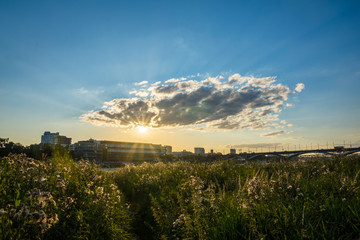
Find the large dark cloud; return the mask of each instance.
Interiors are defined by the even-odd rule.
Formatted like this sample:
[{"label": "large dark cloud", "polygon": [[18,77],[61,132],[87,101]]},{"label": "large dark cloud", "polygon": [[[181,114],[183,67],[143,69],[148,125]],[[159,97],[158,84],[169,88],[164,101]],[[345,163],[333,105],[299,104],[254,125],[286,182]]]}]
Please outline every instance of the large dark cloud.
[{"label": "large dark cloud", "polygon": [[96,124],[103,124],[124,127],[134,127],[140,125],[159,127],[191,126],[195,127],[200,126],[207,128],[228,129],[239,129],[243,128],[260,129],[281,125],[277,113],[281,111],[288,96],[293,93],[288,87],[281,84],[276,84],[276,79],[273,77],[257,78],[253,77],[243,77],[238,74],[234,74],[224,81],[222,76],[214,78],[209,78],[199,81],[183,79],[171,79],[162,84],[156,83],[146,89],[143,87],[130,93],[143,98],[115,99],[105,103],[102,110],[90,112],[81,116],[81,120]]}]

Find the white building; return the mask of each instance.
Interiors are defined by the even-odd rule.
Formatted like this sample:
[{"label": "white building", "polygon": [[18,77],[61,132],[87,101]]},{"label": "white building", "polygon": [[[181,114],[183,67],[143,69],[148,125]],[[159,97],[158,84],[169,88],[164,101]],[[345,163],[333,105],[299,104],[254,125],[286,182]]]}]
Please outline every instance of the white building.
[{"label": "white building", "polygon": [[172,154],[172,146],[164,146],[165,150],[165,154],[169,155]]},{"label": "white building", "polygon": [[195,155],[205,155],[205,149],[200,147],[196,147],[195,149],[194,147],[194,151]]},{"label": "white building", "polygon": [[71,138],[68,138],[65,136],[60,135],[59,132],[54,133],[48,132],[50,131],[45,131],[43,135],[41,137],[41,145],[47,144],[56,145],[58,144],[64,146],[69,146],[71,143]]}]

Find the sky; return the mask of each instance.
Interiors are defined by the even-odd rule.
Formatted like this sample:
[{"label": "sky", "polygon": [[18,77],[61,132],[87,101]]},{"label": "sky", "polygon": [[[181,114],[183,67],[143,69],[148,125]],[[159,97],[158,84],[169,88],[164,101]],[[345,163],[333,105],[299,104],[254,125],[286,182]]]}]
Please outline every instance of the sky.
[{"label": "sky", "polygon": [[283,149],[326,147],[335,145],[360,146],[360,3],[356,1],[129,1],[10,1],[2,0],[0,5],[0,137],[26,145],[38,143],[44,131],[59,132],[75,141],[90,139],[153,143],[172,146],[174,151],[193,151],[194,147],[204,147],[207,153],[211,149],[226,153],[231,148],[244,151]]}]

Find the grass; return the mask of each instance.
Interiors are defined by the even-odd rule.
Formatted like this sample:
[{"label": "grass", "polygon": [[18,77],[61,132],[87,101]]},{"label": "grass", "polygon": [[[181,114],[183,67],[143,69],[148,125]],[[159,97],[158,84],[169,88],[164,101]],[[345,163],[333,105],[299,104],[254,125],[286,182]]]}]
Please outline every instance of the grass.
[{"label": "grass", "polygon": [[360,239],[360,157],[329,158],[277,163],[252,163],[240,164],[231,160],[202,163],[183,162],[144,164],[133,166],[127,166],[111,171],[102,171],[95,165],[84,162],[75,162],[68,157],[58,155],[46,161],[38,161],[22,155],[10,155],[0,161],[0,237],[6,239],[247,239]]}]

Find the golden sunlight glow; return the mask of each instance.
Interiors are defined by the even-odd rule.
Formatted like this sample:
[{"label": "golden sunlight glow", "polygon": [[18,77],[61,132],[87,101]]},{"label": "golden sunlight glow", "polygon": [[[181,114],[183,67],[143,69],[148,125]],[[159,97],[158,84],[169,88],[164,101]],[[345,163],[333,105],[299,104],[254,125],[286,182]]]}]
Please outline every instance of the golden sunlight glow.
[{"label": "golden sunlight glow", "polygon": [[137,126],[136,129],[141,133],[146,133],[147,132],[149,127],[145,126]]}]

